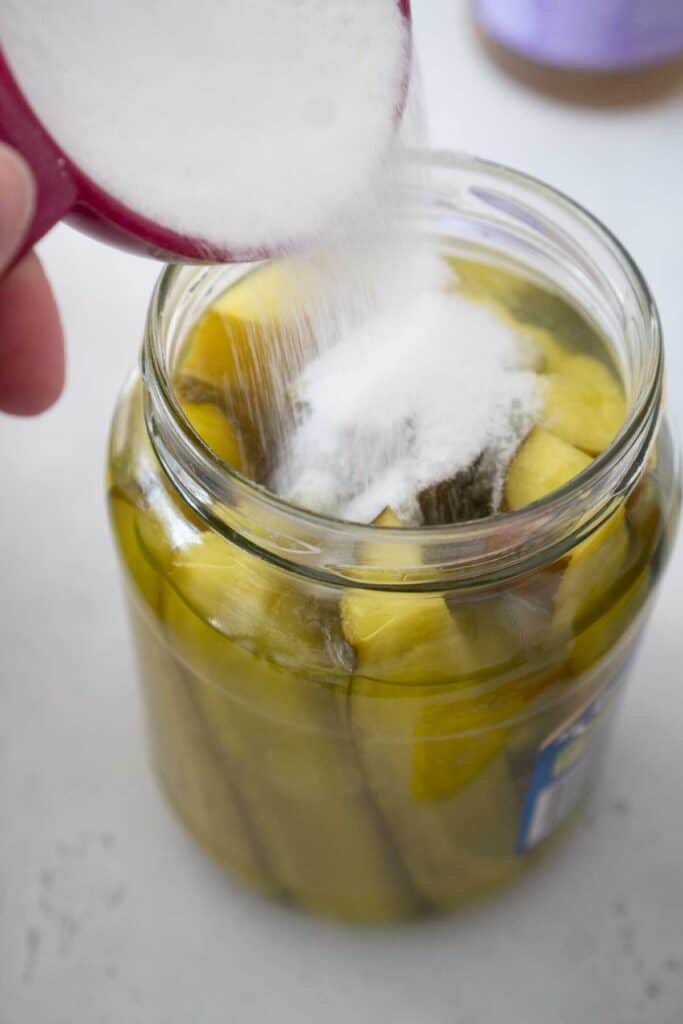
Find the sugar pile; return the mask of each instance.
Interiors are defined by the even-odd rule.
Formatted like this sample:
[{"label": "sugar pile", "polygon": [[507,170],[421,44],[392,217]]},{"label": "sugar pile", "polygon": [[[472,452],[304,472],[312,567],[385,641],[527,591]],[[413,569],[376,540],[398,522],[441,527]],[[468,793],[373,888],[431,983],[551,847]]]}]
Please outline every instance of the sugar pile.
[{"label": "sugar pile", "polygon": [[390,146],[407,75],[407,27],[395,0],[182,0],[1,0],[0,33],[4,54],[28,101],[50,133],[80,168],[119,200],[167,228],[236,251],[284,245],[314,236],[365,189]]},{"label": "sugar pile", "polygon": [[[370,522],[389,505],[405,522],[420,523],[417,495],[424,489],[454,477],[485,453],[492,472],[492,503],[499,505],[505,468],[516,447],[533,423],[538,403],[538,377],[529,366],[528,354],[518,333],[490,309],[469,300],[453,288],[453,273],[436,253],[422,252],[412,258],[391,260],[392,274],[361,274],[376,286],[368,291],[362,315],[358,316],[358,303],[333,329],[334,336],[329,345],[318,337],[319,353],[304,369],[295,386],[302,413],[283,454],[273,482],[274,489],[300,506],[353,521]],[[329,329],[329,321],[319,322],[315,330]]]}]

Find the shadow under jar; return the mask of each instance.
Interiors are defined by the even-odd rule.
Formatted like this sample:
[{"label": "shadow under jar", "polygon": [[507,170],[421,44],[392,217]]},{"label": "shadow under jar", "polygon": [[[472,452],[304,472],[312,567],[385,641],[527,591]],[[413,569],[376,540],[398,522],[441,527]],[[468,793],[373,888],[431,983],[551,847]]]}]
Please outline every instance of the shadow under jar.
[{"label": "shadow under jar", "polygon": [[213,303],[254,267],[166,268],[150,306],[141,366],[122,393],[112,428],[108,479],[111,519],[125,575],[155,770],[179,817],[204,848],[249,886],[306,910],[354,921],[382,922],[453,909],[516,879],[577,815],[599,773],[609,727],[677,525],[679,506],[678,460],[662,407],[663,367],[659,320],[651,297],[636,267],[615,239],[579,207],[544,185],[507,169],[460,156],[423,154],[415,159],[415,178],[405,186],[414,238],[434,236],[472,290],[529,329],[603,338],[623,382],[627,420],[608,448],[565,486],[526,507],[459,525],[410,529],[355,525],[303,511],[276,498],[227,465],[195,432],[172,385],[188,333]]}]

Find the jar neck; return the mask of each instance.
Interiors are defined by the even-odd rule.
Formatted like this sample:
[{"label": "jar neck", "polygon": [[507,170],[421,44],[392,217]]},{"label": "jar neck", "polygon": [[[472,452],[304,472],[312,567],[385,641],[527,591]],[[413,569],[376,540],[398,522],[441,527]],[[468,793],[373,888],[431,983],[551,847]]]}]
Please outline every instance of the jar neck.
[{"label": "jar neck", "polygon": [[[521,510],[452,526],[411,529],[379,528],[336,520],[294,507],[227,467],[192,431],[174,395],[171,380],[176,354],[193,323],[225,289],[253,268],[254,264],[223,267],[168,267],[162,272],[150,305],[143,348],[146,424],[161,466],[186,502],[216,531],[293,572],[331,583],[397,590],[445,590],[490,584],[523,574],[556,560],[600,526],[629,494],[639,477],[657,431],[662,401],[663,362],[660,326],[656,308],[643,277],[626,252],[606,229],[570,200],[535,180],[502,167],[467,157],[438,154],[415,154],[415,181],[406,183],[413,229],[484,250],[493,261],[514,262],[532,277],[549,279],[606,334],[621,365],[629,409],[627,420],[609,448],[563,488]],[[392,565],[392,583],[386,581],[386,565]]]}]

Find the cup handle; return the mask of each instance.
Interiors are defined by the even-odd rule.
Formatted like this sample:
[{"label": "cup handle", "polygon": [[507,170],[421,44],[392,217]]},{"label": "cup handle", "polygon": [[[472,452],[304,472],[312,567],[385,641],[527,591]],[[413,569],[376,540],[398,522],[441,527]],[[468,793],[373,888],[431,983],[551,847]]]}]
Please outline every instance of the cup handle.
[{"label": "cup handle", "polygon": [[16,90],[8,86],[5,69],[0,65],[0,140],[18,151],[27,162],[32,171],[36,185],[35,209],[31,223],[19,249],[14,255],[11,266],[15,266],[33,246],[76,205],[78,198],[78,189],[66,159],[36,119]]}]

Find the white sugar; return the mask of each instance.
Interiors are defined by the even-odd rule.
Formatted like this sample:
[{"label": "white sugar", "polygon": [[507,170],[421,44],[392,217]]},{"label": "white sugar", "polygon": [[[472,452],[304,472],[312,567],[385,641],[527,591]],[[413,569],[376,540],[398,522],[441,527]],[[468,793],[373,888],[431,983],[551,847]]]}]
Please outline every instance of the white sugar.
[{"label": "white sugar", "polygon": [[410,521],[419,521],[416,499],[422,489],[453,477],[486,451],[497,462],[493,501],[499,500],[504,469],[518,442],[530,427],[537,409],[537,375],[529,369],[524,344],[513,328],[486,307],[471,302],[453,289],[453,274],[435,254],[431,261],[423,256],[410,266],[404,278],[399,272],[392,285],[367,306],[359,324],[355,314],[305,369],[296,387],[306,412],[293,434],[275,479],[276,490],[302,506],[355,521],[370,522],[388,505]]},{"label": "white sugar", "polygon": [[149,218],[180,233],[236,249],[303,241],[321,231],[333,214],[339,215],[368,185],[390,145],[406,74],[406,26],[394,0],[109,0],[1,0],[0,37],[7,60],[36,113],[69,156],[110,193]]}]

